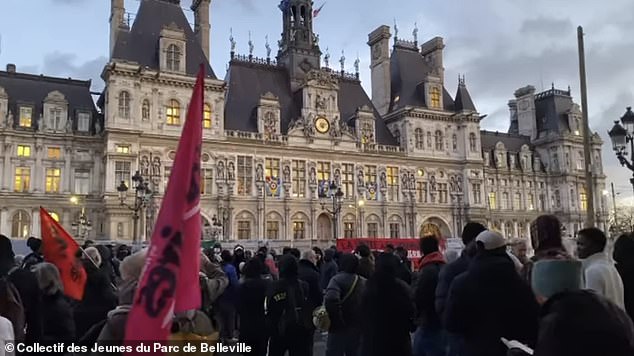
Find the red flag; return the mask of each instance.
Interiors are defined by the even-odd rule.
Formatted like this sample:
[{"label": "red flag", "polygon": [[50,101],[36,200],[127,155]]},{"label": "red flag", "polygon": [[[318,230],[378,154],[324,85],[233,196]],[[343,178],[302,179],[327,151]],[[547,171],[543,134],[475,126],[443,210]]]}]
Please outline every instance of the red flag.
[{"label": "red flag", "polygon": [[174,313],[200,308],[201,299],[199,284],[200,242],[201,238],[200,195],[200,176],[205,68],[201,65],[194,88],[187,117],[178,146],[169,181],[150,243],[144,270],[136,291],[134,301],[127,321],[125,338],[128,343],[145,340],[164,341],[168,339]]},{"label": "red flag", "polygon": [[77,253],[80,248],[78,244],[48,212],[40,206],[41,235],[42,239],[42,249],[44,260],[53,264],[58,268],[63,285],[65,294],[70,297],[80,301],[83,297],[87,276],[80,259],[77,257]]}]

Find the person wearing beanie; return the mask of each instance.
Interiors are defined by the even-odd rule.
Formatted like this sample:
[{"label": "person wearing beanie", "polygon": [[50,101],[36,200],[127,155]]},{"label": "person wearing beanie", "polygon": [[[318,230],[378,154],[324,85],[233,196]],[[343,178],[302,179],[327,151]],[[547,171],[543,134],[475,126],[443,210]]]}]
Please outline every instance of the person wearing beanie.
[{"label": "person wearing beanie", "polygon": [[444,356],[446,352],[446,344],[445,337],[440,319],[435,307],[435,292],[437,288],[440,272],[445,264],[444,256],[439,251],[439,242],[435,237],[420,238],[420,249],[422,257],[420,264],[420,272],[414,290],[414,300],[416,307],[416,319],[418,328],[414,336],[413,349],[413,355],[418,356]]},{"label": "person wearing beanie", "polygon": [[357,246],[355,253],[359,256],[359,264],[357,274],[367,279],[371,277],[374,272],[374,257],[369,247],[365,244],[361,244]]},{"label": "person wearing beanie", "polygon": [[76,328],[72,308],[69,301],[63,293],[64,288],[57,267],[50,263],[44,262],[34,266],[33,271],[36,277],[39,288],[42,293],[42,316],[41,314],[43,328],[41,340],[37,341],[54,341],[54,342],[75,340],[76,336]]},{"label": "person wearing beanie", "polygon": [[33,266],[44,261],[41,252],[42,240],[34,237],[29,237],[27,240],[27,246],[33,251],[27,255],[24,259],[21,265],[21,268],[30,270],[32,266]]},{"label": "person wearing beanie", "polygon": [[616,268],[624,284],[624,298],[625,310],[634,321],[634,235],[630,233],[620,236],[614,244],[613,257],[616,264]]},{"label": "person wearing beanie", "polygon": [[266,319],[267,327],[270,337],[268,356],[282,356],[288,351],[290,355],[312,355],[306,335],[309,331],[312,313],[308,306],[309,287],[307,283],[298,279],[298,261],[292,255],[282,255],[279,260],[279,280],[272,282],[269,287],[265,301]]},{"label": "person wearing beanie", "polygon": [[533,264],[540,260],[551,259],[561,259],[565,260],[572,259],[572,257],[564,246],[561,234],[561,224],[558,218],[553,215],[541,215],[536,220],[531,223],[530,228],[531,240],[534,251],[534,255],[524,265],[521,273],[526,282],[530,284],[531,278],[531,273]]},{"label": "person wearing beanie", "polygon": [[[534,352],[535,356],[592,356],[599,355],[622,356],[634,354],[634,325],[625,312],[613,303],[592,291],[583,290],[582,271],[582,262],[570,260],[544,260],[534,264],[532,275],[532,287],[542,306],[538,340]],[[511,348],[509,355],[518,356],[527,354],[516,348]]]},{"label": "person wearing beanie", "polygon": [[516,340],[533,348],[537,338],[539,315],[539,305],[529,285],[521,278],[508,254],[506,241],[499,233],[487,230],[479,233],[475,240],[477,251],[466,272],[455,278],[451,286],[445,308],[444,323],[446,330],[462,338],[463,342],[462,354],[470,356],[505,356],[508,348],[500,341],[502,337],[511,340]]},{"label": "person wearing beanie", "polygon": [[[24,314],[12,317],[8,317],[15,326],[14,328],[15,340],[23,340],[27,342],[34,342],[40,340],[42,335],[42,308],[41,295],[35,274],[30,270],[18,268],[15,263],[12,244],[10,238],[0,234],[0,283],[10,284],[16,289],[22,304]],[[26,323],[26,335],[20,325],[25,326]]]}]

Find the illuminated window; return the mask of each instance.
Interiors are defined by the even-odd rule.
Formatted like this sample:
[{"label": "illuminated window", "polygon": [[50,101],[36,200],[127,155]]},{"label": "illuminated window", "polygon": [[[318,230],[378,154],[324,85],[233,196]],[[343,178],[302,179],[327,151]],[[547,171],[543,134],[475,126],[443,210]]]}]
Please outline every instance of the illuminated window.
[{"label": "illuminated window", "polygon": [[415,131],[415,145],[416,149],[424,149],[424,137],[423,130],[419,128],[418,127]]},{"label": "illuminated window", "polygon": [[305,238],[305,222],[301,221],[294,221],[293,224],[293,238],[296,240],[300,240]]},{"label": "illuminated window", "polygon": [[400,224],[398,223],[390,223],[389,226],[390,234],[390,238],[399,238],[400,232]]},{"label": "illuminated window", "polygon": [[91,116],[89,113],[81,112],[79,113],[78,114],[78,131],[83,132],[88,132],[90,127],[90,120]]},{"label": "illuminated window", "polygon": [[293,173],[292,180],[292,196],[295,197],[301,198],[305,197],[306,181],[306,165],[305,161],[293,160],[292,163],[292,169]]},{"label": "illuminated window", "polygon": [[355,235],[355,223],[353,222],[344,222],[344,238],[353,238]]},{"label": "illuminated window", "polygon": [[280,166],[280,161],[279,159],[271,158],[266,158],[265,163],[265,169],[266,177],[275,178],[279,178]]},{"label": "illuminated window", "polygon": [[528,210],[534,210],[534,197],[532,193],[528,195]]},{"label": "illuminated window", "polygon": [[331,164],[328,162],[319,161],[318,163],[317,161],[317,177],[318,181],[330,181]]},{"label": "illuminated window", "polygon": [[142,120],[145,121],[149,121],[150,119],[150,105],[149,100],[145,99],[142,104]]},{"label": "illuminated window", "polygon": [[387,167],[386,170],[387,179],[388,193],[389,200],[394,201],[398,201],[399,187],[399,169],[396,167]]},{"label": "illuminated window", "polygon": [[239,221],[237,222],[238,234],[238,239],[241,240],[247,240],[251,239],[251,223],[252,222],[243,220],[244,221]]},{"label": "illuminated window", "polygon": [[17,156],[20,157],[30,157],[31,155],[31,148],[30,146],[22,145],[18,145],[17,148]]},{"label": "illuminated window", "polygon": [[131,163],[123,161],[115,161],[115,187],[118,187],[123,180],[126,184],[130,189],[130,181],[131,177],[130,172]]},{"label": "illuminated window", "polygon": [[20,111],[19,124],[20,127],[30,128],[32,125],[32,110],[34,110],[30,107],[22,106],[24,107],[20,107]]},{"label": "illuminated window", "polygon": [[252,167],[252,157],[244,156],[238,156],[238,170],[237,174],[238,186],[238,195],[245,196],[250,196],[252,193],[252,182],[253,178]]},{"label": "illuminated window", "polygon": [[586,211],[587,209],[587,196],[586,192],[585,187],[581,187],[580,190],[580,200],[581,210]]},{"label": "illuminated window", "polygon": [[130,95],[127,91],[123,91],[119,93],[118,104],[118,113],[120,118],[129,119],[130,117]]},{"label": "illuminated window", "polygon": [[418,202],[425,203],[427,203],[428,200],[427,195],[427,191],[428,183],[419,181],[416,184],[417,188],[417,192]]},{"label": "illuminated window", "polygon": [[58,160],[61,158],[61,149],[58,147],[49,147],[47,150],[47,155],[49,159],[53,159]]},{"label": "illuminated window", "polygon": [[211,116],[212,116],[211,106],[209,104],[205,104],[204,106],[203,121],[203,128],[207,129],[211,128],[212,124]]},{"label": "illuminated window", "polygon": [[213,179],[213,171],[210,169],[202,169],[201,172],[201,195],[211,195],[212,193]]},{"label": "illuminated window", "polygon": [[510,207],[509,195],[507,192],[503,192],[502,199],[502,209],[509,209]]},{"label": "illuminated window", "polygon": [[441,99],[440,95],[440,89],[437,87],[432,87],[430,91],[430,103],[431,108],[440,108],[441,105],[440,100]]},{"label": "illuminated window", "polygon": [[166,121],[167,125],[180,125],[180,105],[178,101],[174,99],[171,99],[167,107],[166,114]]},{"label": "illuminated window", "polygon": [[128,145],[116,145],[116,153],[125,154],[129,154],[130,152],[130,146]]},{"label": "illuminated window", "polygon": [[19,210],[13,215],[12,220],[12,234],[11,232],[12,237],[23,238],[27,238],[30,234],[30,216],[25,211]]},{"label": "illuminated window", "polygon": [[494,192],[489,192],[488,200],[489,202],[489,208],[492,209],[497,209],[496,197],[496,193]]},{"label": "illuminated window", "polygon": [[438,151],[442,151],[444,148],[443,140],[443,136],[442,131],[438,130],[435,133],[435,149]]},{"label": "illuminated window", "polygon": [[513,207],[514,210],[521,210],[521,193],[518,192],[514,194]]},{"label": "illuminated window", "polygon": [[180,48],[176,45],[172,44],[168,46],[167,53],[166,63],[167,65],[167,69],[173,71],[179,71],[180,69],[181,56],[181,52]]},{"label": "illuminated window", "polygon": [[376,166],[365,166],[365,179],[366,183],[376,183],[377,175],[377,170]]},{"label": "illuminated window", "polygon": [[272,240],[277,240],[279,237],[279,222],[277,221],[267,221],[266,224],[266,233],[267,239]]},{"label": "illuminated window", "polygon": [[45,188],[47,193],[58,193],[59,191],[60,183],[61,169],[57,168],[46,168],[46,181]]},{"label": "illuminated window", "polygon": [[342,165],[341,188],[345,198],[352,198],[354,194],[354,164],[344,164]]},{"label": "illuminated window", "polygon": [[14,188],[14,192],[28,192],[30,188],[30,168],[26,167],[15,167]]}]

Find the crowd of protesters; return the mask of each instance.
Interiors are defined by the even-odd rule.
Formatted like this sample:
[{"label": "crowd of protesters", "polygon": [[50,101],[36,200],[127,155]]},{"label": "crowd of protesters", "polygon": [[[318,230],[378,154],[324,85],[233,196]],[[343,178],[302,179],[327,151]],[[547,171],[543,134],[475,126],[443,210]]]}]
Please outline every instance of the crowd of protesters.
[{"label": "crowd of protesters", "polygon": [[[229,342],[243,342],[251,347],[251,354],[277,356],[312,356],[315,334],[327,335],[326,356],[496,356],[533,354],[539,356],[634,355],[634,234],[624,234],[615,241],[612,256],[606,253],[607,238],[601,230],[594,228],[579,230],[576,251],[567,251],[562,240],[560,224],[557,217],[547,215],[538,217],[531,225],[531,245],[521,239],[509,240],[477,223],[467,223],[462,233],[463,251],[458,254],[441,252],[439,236],[425,236],[420,239],[421,261],[410,261],[404,248],[390,246],[380,253],[360,244],[354,253],[341,253],[336,248],[300,250],[286,247],[279,254],[265,246],[250,252],[239,245],[228,251],[219,244],[200,252],[200,284],[202,304],[200,310],[173,316],[173,338]],[[88,345],[98,342],[121,344],[124,338],[126,321],[146,258],[147,249],[134,252],[126,245],[116,247],[86,243],[81,258],[88,277],[82,301],[69,300],[65,295],[57,268],[42,258],[40,239],[30,238],[27,244],[33,252],[25,257],[14,256],[10,239],[0,235],[0,338],[30,342],[47,341],[73,341]],[[535,252],[529,258],[529,245]]]}]

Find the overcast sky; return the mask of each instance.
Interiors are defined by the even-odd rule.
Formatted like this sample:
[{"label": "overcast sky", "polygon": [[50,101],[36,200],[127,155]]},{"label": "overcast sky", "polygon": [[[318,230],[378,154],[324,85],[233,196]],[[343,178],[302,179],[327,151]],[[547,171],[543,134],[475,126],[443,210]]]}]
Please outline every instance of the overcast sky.
[{"label": "overcast sky", "polygon": [[[446,86],[453,96],[456,90],[458,73],[465,74],[468,87],[479,112],[490,115],[481,123],[484,129],[506,131],[508,127],[507,103],[515,89],[530,84],[539,90],[550,88],[551,83],[564,90],[570,85],[575,100],[580,104],[576,27],[583,24],[585,30],[590,121],[592,129],[599,132],[606,143],[603,154],[608,181],[613,182],[621,197],[632,197],[632,188],[629,183],[630,171],[620,167],[612,151],[606,132],[634,101],[634,27],[630,16],[634,11],[634,1],[630,0],[533,0],[529,1],[487,0],[468,1],[460,0],[315,0],[315,6],[325,5],[315,23],[323,53],[328,48],[331,55],[331,66],[337,66],[341,51],[345,50],[347,71],[353,72],[353,60],[359,55],[361,62],[361,79],[369,93],[369,51],[366,35],[382,23],[393,27],[395,18],[399,29],[399,38],[412,39],[413,24],[418,23],[420,43],[435,36],[444,36],[446,47],[445,52]],[[0,34],[2,38],[0,65],[16,63],[18,71],[93,80],[93,89],[100,90],[104,85],[99,76],[108,56],[110,0],[0,0]],[[229,58],[229,32],[232,27],[239,54],[248,52],[248,32],[252,32],[256,56],[265,57],[265,34],[274,50],[281,33],[281,13],[277,7],[279,0],[212,0],[211,63],[217,76],[223,79]],[[126,0],[126,9],[133,17],[140,4],[139,0]],[[181,0],[181,6],[188,8],[192,0]],[[186,14],[193,24],[193,13],[187,9]]]}]

